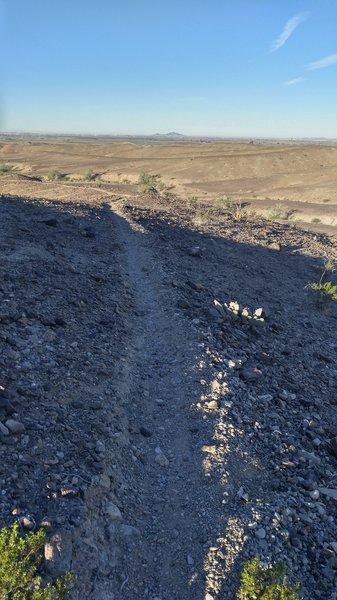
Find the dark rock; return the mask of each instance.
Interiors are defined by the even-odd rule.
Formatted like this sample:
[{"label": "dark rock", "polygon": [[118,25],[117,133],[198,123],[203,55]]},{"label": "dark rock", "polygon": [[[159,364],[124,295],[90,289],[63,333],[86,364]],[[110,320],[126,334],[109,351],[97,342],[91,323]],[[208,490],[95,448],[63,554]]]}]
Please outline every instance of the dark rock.
[{"label": "dark rock", "polygon": [[148,438],[152,436],[152,432],[146,428],[142,426],[140,428],[140,432],[144,437]]},{"label": "dark rock", "polygon": [[58,220],[55,218],[49,218],[51,219],[47,219],[40,221],[40,222],[48,226],[52,227],[56,227],[58,223]]},{"label": "dark rock", "polygon": [[240,370],[240,377],[245,381],[249,383],[253,383],[257,381],[261,378],[263,374],[262,371],[255,367],[247,367]]}]

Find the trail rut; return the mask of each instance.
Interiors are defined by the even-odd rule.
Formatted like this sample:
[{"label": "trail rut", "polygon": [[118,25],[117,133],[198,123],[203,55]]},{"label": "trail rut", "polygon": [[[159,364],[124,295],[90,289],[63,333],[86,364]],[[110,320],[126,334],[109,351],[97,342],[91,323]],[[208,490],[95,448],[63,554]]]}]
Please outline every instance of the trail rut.
[{"label": "trail rut", "polygon": [[117,225],[117,230],[125,250],[125,271],[128,285],[133,291],[136,304],[134,334],[136,347],[130,392],[129,419],[135,431],[142,431],[138,437],[138,443],[141,450],[141,460],[137,460],[134,467],[133,482],[137,490],[137,497],[129,516],[131,521],[137,524],[140,534],[133,547],[124,553],[123,569],[125,577],[122,597],[130,600],[142,598],[181,599],[204,598],[203,564],[207,530],[211,529],[209,515],[215,499],[203,472],[195,436],[198,417],[191,406],[198,393],[196,362],[199,351],[197,336],[177,309],[173,288],[169,289],[167,282],[169,276],[156,253],[151,235],[139,227],[132,226],[119,214],[112,217]]}]

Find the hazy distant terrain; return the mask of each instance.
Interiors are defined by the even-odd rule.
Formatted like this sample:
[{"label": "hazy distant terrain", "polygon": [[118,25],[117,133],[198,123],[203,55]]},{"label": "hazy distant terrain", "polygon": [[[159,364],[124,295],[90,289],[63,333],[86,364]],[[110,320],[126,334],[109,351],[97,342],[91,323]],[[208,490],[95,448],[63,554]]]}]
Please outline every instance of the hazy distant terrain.
[{"label": "hazy distant terrain", "polygon": [[[246,203],[249,208],[265,215],[273,206],[285,211],[290,219],[332,227],[337,223],[337,146],[321,143],[261,141],[255,142],[244,142],[204,140],[200,141],[186,139],[176,134],[177,139],[171,139],[169,134],[146,139],[128,138],[111,139],[105,138],[96,139],[51,137],[26,139],[16,137],[0,139],[0,164],[9,164],[15,168],[14,172],[1,174],[1,191],[8,193],[22,192],[20,175],[37,176],[45,180],[50,169],[56,169],[66,176],[68,181],[82,183],[86,172],[91,169],[95,177],[94,182],[100,185],[107,184],[119,193],[131,193],[142,170],[161,177],[161,181],[170,192],[185,198],[198,198],[209,202],[225,195]],[[35,197],[39,186],[51,188],[53,183],[32,183]],[[29,184],[25,181],[25,193],[29,195]]]}]

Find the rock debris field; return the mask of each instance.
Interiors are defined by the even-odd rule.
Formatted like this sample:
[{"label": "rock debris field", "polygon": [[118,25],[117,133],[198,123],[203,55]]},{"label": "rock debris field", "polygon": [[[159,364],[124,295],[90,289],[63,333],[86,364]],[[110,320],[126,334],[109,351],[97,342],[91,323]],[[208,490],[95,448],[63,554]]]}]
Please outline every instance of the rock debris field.
[{"label": "rock debris field", "polygon": [[[127,199],[112,197],[103,201],[35,200],[2,195],[0,230],[0,341],[1,345],[0,432],[0,506],[2,526],[18,521],[24,531],[45,528],[49,537],[43,568],[45,582],[70,569],[78,576],[71,597],[78,600],[235,600],[241,568],[247,559],[258,555],[264,564],[286,560],[290,582],[300,581],[304,599],[337,599],[337,419],[336,306],[320,311],[311,299],[306,285],[318,278],[325,260],[337,261],[337,242],[323,235],[302,231],[291,225],[247,218],[237,221],[223,210],[209,210],[203,219],[196,218],[196,209],[177,199],[151,194]],[[243,318],[223,305],[236,302],[257,319]]]}]

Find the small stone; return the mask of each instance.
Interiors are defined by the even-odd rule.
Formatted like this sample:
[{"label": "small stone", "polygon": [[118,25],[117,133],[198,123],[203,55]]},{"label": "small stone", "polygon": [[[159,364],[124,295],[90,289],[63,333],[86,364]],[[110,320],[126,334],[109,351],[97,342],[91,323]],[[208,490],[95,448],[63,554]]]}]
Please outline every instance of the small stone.
[{"label": "small stone", "polygon": [[105,444],[99,440],[96,443],[95,447],[95,451],[98,453],[102,453],[102,454],[106,452]]},{"label": "small stone", "polygon": [[219,407],[218,402],[215,400],[211,400],[211,401],[206,403],[205,406],[210,410],[217,410]]},{"label": "small stone", "polygon": [[111,483],[110,477],[106,474],[104,472],[101,476],[100,474],[99,483],[100,485],[107,490],[110,489]]},{"label": "small stone", "polygon": [[155,455],[156,453],[155,460],[160,466],[166,467],[169,466],[169,461],[162,451],[158,446],[155,450]]},{"label": "small stone", "polygon": [[25,426],[20,422],[12,419],[8,419],[5,423],[5,425],[8,429],[10,433],[15,435],[23,433],[25,430]]},{"label": "small stone", "polygon": [[335,553],[336,555],[337,553],[337,542],[331,542],[330,545]]},{"label": "small stone", "polygon": [[152,436],[152,432],[146,428],[142,426],[140,428],[140,432],[142,436],[148,438]]},{"label": "small stone", "polygon": [[9,430],[1,421],[0,423],[0,434],[5,435],[3,436],[8,436],[9,434]]},{"label": "small stone", "polygon": [[32,530],[34,529],[36,524],[35,523],[34,519],[29,515],[26,515],[19,518],[21,524],[25,529]]},{"label": "small stone", "polygon": [[250,368],[248,367],[241,370],[240,375],[243,380],[249,383],[253,383],[259,380],[262,376],[263,375],[260,369],[259,369],[255,367]]},{"label": "small stone", "polygon": [[201,248],[199,246],[196,246],[191,248],[190,247],[189,252],[190,256],[197,257],[201,257]]},{"label": "small stone", "polygon": [[39,526],[47,531],[51,531],[53,526],[53,523],[51,519],[47,517],[44,517],[40,522]]},{"label": "small stone", "polygon": [[216,454],[217,448],[215,445],[210,445],[212,446],[204,446],[202,447],[202,451],[209,454]]},{"label": "small stone", "polygon": [[332,489],[320,487],[318,488],[320,493],[336,500],[337,500],[337,489]]},{"label": "small stone", "polygon": [[245,502],[248,502],[249,500],[249,496],[247,492],[245,492],[243,486],[241,486],[238,491],[237,494],[238,498],[239,498]]},{"label": "small stone", "polygon": [[214,393],[215,394],[220,392],[221,386],[219,382],[215,379],[216,380],[211,381],[210,386],[212,393]]},{"label": "small stone", "polygon": [[132,537],[140,535],[140,530],[137,528],[126,524],[122,524],[120,527],[120,531],[123,536],[128,537]]},{"label": "small stone", "polygon": [[109,501],[105,508],[106,513],[107,513],[112,520],[121,520],[122,518],[121,512],[119,508],[113,503]]},{"label": "small stone", "polygon": [[264,528],[260,528],[255,531],[255,533],[256,537],[261,540],[266,538],[266,532]]},{"label": "small stone", "polygon": [[243,364],[243,361],[240,359],[228,359],[227,361],[227,365],[229,368],[237,370],[241,368]]},{"label": "small stone", "polygon": [[268,248],[273,250],[280,251],[281,251],[282,247],[280,243],[278,242],[270,242],[272,243],[268,244]]},{"label": "small stone", "polygon": [[318,490],[314,490],[310,492],[309,493],[310,497],[314,500],[318,500],[318,499],[320,495]]},{"label": "small stone", "polygon": [[192,556],[190,555],[188,555],[187,558],[187,563],[189,566],[193,566],[194,564],[194,560]]}]

